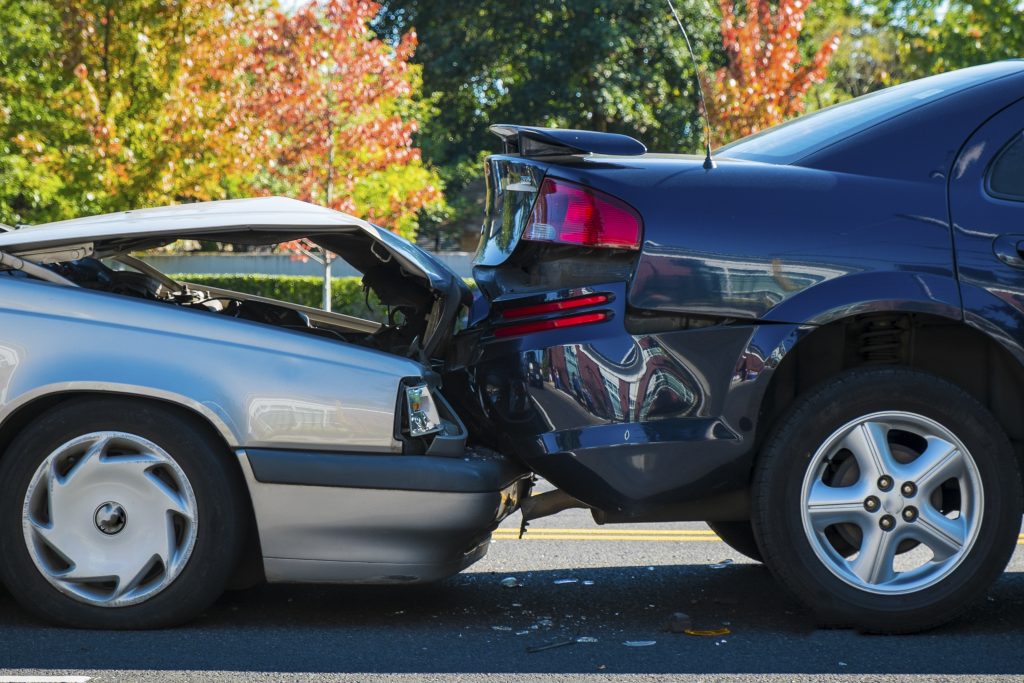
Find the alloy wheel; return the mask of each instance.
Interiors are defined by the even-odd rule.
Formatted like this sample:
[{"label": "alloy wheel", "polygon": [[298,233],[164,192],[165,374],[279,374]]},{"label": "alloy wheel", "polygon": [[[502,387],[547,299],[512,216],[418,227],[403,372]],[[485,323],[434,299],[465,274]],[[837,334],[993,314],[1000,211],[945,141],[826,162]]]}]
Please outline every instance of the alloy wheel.
[{"label": "alloy wheel", "polygon": [[984,504],[981,477],[972,456],[956,436],[936,421],[911,412],[878,412],[853,420],[834,431],[812,457],[801,490],[802,527],[818,559],[836,576],[853,587],[876,594],[906,594],[934,585],[956,569],[978,536]]}]

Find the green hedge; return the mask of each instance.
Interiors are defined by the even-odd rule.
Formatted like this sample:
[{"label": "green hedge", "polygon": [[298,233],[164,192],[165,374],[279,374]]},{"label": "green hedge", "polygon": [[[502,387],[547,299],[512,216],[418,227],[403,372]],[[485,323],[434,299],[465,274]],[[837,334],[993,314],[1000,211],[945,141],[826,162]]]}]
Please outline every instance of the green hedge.
[{"label": "green hedge", "polygon": [[[239,275],[175,274],[170,277],[188,282],[271,298],[317,308],[322,306],[322,278],[311,276],[292,276],[255,274]],[[332,279],[332,307],[333,311],[372,320],[383,320],[386,314],[384,307],[380,305],[375,296],[371,295],[370,300],[373,310],[367,307],[365,294],[359,277],[345,277]]]}]

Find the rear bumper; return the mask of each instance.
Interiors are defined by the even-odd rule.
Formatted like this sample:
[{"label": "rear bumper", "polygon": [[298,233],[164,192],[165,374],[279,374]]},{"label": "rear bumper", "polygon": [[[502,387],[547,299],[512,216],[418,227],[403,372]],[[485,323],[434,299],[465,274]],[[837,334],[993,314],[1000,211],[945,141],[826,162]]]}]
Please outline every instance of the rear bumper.
[{"label": "rear bumper", "polygon": [[238,454],[252,500],[267,579],[272,582],[407,583],[435,581],[460,571],[485,555],[492,531],[502,519],[516,509],[529,484],[527,471],[491,451],[468,451],[460,458],[427,456],[252,450]]},{"label": "rear bumper", "polygon": [[455,406],[475,435],[493,435],[490,445],[520,458],[527,466],[569,494],[597,509],[608,522],[632,519],[735,519],[747,516],[747,494],[753,457],[754,431],[760,399],[753,381],[764,361],[751,358],[750,345],[755,329],[753,325],[725,325],[652,334],[631,334],[625,329],[623,296],[617,296],[613,318],[597,324],[503,339],[485,336],[475,344],[479,350],[461,379],[467,386],[454,390],[458,377],[445,378],[449,397],[474,396],[472,403]]}]

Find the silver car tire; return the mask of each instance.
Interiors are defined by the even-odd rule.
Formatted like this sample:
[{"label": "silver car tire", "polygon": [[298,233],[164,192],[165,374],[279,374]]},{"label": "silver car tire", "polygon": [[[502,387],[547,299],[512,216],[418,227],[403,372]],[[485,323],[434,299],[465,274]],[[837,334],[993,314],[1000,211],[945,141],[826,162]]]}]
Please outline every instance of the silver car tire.
[{"label": "silver car tire", "polygon": [[124,398],[93,397],[66,401],[39,417],[21,431],[0,459],[0,477],[5,494],[0,501],[0,573],[11,594],[28,610],[49,621],[73,627],[130,629],[163,627],[189,620],[208,606],[221,592],[238,562],[247,529],[240,474],[228,455],[198,420],[170,406]]},{"label": "silver car tire", "polygon": [[758,457],[753,486],[753,526],[766,565],[787,589],[813,610],[819,623],[881,633],[902,633],[928,629],[950,620],[979,597],[1000,576],[1016,546],[1022,512],[1022,489],[1017,461],[1003,429],[987,409],[960,388],[938,377],[905,368],[867,368],[847,371],[800,398],[779,421]]}]

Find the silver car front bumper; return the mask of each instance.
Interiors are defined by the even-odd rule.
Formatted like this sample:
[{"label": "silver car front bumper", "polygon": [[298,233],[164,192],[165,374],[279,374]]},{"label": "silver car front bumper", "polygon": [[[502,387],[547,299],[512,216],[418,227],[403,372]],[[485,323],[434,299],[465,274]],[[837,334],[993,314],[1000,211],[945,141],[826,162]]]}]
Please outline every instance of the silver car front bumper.
[{"label": "silver car front bumper", "polygon": [[237,452],[252,500],[267,580],[271,582],[412,583],[435,581],[457,573],[485,555],[493,528],[515,510],[529,487],[528,472],[494,452],[468,450],[460,457],[251,450]]}]

